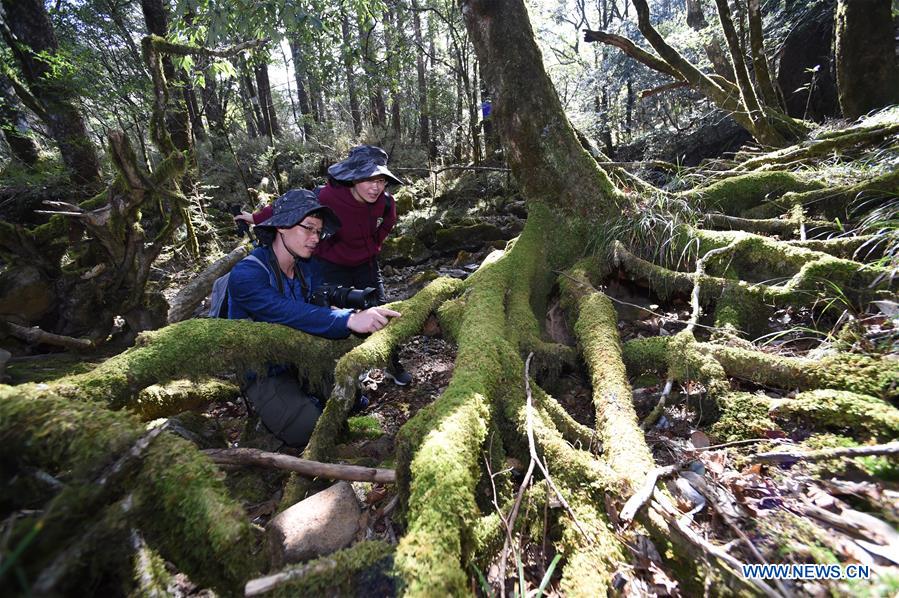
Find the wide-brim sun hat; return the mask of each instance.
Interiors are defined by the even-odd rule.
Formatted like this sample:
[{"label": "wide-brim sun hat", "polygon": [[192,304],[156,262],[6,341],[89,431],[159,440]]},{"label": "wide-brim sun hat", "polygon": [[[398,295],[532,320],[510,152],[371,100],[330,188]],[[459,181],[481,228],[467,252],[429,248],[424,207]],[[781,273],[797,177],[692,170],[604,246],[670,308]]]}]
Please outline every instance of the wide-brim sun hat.
[{"label": "wide-brim sun hat", "polygon": [[342,161],[332,165],[328,169],[328,175],[338,181],[350,183],[378,176],[384,176],[392,184],[401,185],[405,183],[387,168],[388,154],[380,147],[368,145],[361,145],[351,149],[347,158]]},{"label": "wide-brim sun hat", "polygon": [[289,228],[294,226],[310,215],[320,216],[323,221],[323,230],[326,236],[335,233],[341,226],[340,220],[330,208],[319,203],[315,194],[311,191],[303,189],[293,189],[277,198],[273,204],[272,216],[255,226],[259,228]]}]

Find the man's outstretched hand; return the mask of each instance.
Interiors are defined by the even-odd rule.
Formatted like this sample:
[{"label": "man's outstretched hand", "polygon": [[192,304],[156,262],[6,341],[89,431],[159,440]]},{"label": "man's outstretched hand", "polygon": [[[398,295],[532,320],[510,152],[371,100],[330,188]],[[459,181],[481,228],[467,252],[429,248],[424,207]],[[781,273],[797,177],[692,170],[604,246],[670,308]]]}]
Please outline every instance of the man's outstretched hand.
[{"label": "man's outstretched hand", "polygon": [[379,330],[386,326],[390,318],[401,316],[401,313],[393,310],[381,307],[373,307],[363,311],[354,313],[350,317],[347,324],[349,329],[354,332],[362,334],[374,332]]}]

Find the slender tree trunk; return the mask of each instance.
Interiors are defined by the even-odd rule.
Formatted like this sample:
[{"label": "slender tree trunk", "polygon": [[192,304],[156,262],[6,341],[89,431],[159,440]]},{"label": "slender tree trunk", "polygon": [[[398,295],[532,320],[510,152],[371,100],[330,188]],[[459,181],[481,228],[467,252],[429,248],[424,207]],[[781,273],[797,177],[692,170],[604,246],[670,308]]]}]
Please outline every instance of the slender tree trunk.
[{"label": "slender tree trunk", "polygon": [[298,43],[291,39],[290,44],[291,53],[294,65],[295,80],[297,88],[297,98],[300,108],[302,122],[301,124],[304,134],[307,138],[311,133],[311,123],[315,120],[313,116],[305,81],[306,63],[303,53],[303,49]]},{"label": "slender tree trunk", "polygon": [[203,112],[205,112],[211,130],[218,132],[222,132],[225,126],[224,117],[218,93],[218,82],[214,74],[207,72],[205,86],[201,89],[201,93],[203,100]]},{"label": "slender tree trunk", "polygon": [[353,128],[354,134],[358,137],[362,132],[362,119],[358,96],[357,84],[354,69],[354,63],[352,49],[356,47],[350,38],[349,16],[344,12],[341,20],[341,30],[343,45],[343,60]]},{"label": "slender tree trunk", "polygon": [[890,0],[838,0],[835,24],[835,56],[839,103],[845,117],[856,118],[872,110],[899,102],[899,74],[895,54]]},{"label": "slender tree trunk", "polygon": [[385,19],[388,25],[385,29],[387,52],[387,70],[390,75],[388,80],[390,99],[390,124],[396,141],[402,140],[402,129],[401,96],[399,90],[399,80],[404,66],[401,60],[400,36],[404,26],[404,20],[395,3],[389,2],[385,14]]},{"label": "slender tree trunk", "polygon": [[[710,38],[704,45],[705,52],[711,63],[715,73],[731,82],[735,81],[733,70],[721,46],[719,36],[713,33]],[[686,0],[687,22],[690,27],[696,31],[701,31],[708,27],[708,23],[705,18],[702,8],[701,0]]]},{"label": "slender tree trunk", "polygon": [[4,137],[10,147],[13,157],[18,161],[28,166],[32,166],[37,163],[39,149],[37,143],[29,134],[30,128],[24,114],[20,109],[20,105],[8,78],[0,74],[0,128],[2,128]]},{"label": "slender tree trunk", "polygon": [[423,147],[428,149],[430,157],[432,147],[431,138],[428,85],[425,70],[424,44],[421,27],[420,9],[417,0],[412,0],[414,38],[416,46],[416,65],[418,88],[419,120],[419,142]]},{"label": "slender tree trunk", "polygon": [[3,35],[21,68],[24,80],[38,105],[38,114],[45,123],[58,146],[64,163],[71,172],[74,180],[79,183],[94,183],[100,181],[100,166],[94,146],[90,139],[82,116],[76,107],[70,90],[55,77],[48,62],[39,58],[40,54],[55,55],[58,49],[58,44],[49,18],[40,0],[2,0],[6,25],[3,29]]},{"label": "slender tree trunk", "polygon": [[257,109],[254,102],[255,99],[252,88],[252,83],[246,74],[242,74],[240,78],[239,92],[247,130],[248,137],[255,138],[259,136],[259,131]]},{"label": "slender tree trunk", "polygon": [[[328,119],[328,113],[323,96],[323,83],[324,75],[322,70],[314,60],[307,63],[307,73],[309,84],[309,90],[311,107],[315,121],[321,123]],[[314,43],[318,57],[322,56],[324,52],[320,38],[315,36]]]},{"label": "slender tree trunk", "polygon": [[765,50],[762,26],[762,16],[758,0],[748,0],[748,18],[750,38],[750,44],[755,78],[758,84],[759,95],[767,106],[781,109],[780,101],[771,77],[769,65]]},{"label": "slender tree trunk", "polygon": [[258,135],[268,135],[269,127],[265,121],[265,117],[261,108],[261,104],[254,81],[254,74],[252,74],[252,68],[245,59],[240,61],[241,80],[243,84],[242,88],[250,108],[254,117],[253,123]]},{"label": "slender tree trunk", "polygon": [[453,145],[453,160],[457,163],[461,163],[463,159],[464,127],[463,122],[463,100],[467,95],[464,90],[462,72],[463,68],[461,58],[457,50],[455,58],[455,75],[454,79],[455,87],[455,95]]},{"label": "slender tree trunk", "polygon": [[186,76],[182,75],[183,92],[185,103],[188,109],[191,125],[191,130],[196,140],[203,141],[207,138],[205,127],[202,120],[202,115],[196,95],[196,92],[192,84]]},{"label": "slender tree trunk", "polygon": [[381,83],[382,78],[377,65],[380,46],[380,42],[376,32],[376,24],[372,18],[364,18],[360,15],[357,25],[361,48],[362,65],[369,98],[369,112],[370,120],[375,126],[382,127],[386,124],[386,108]]},{"label": "slender tree trunk", "polygon": [[260,110],[266,133],[271,138],[279,137],[281,133],[274,107],[270,83],[268,73],[268,67],[267,60],[263,58],[260,61],[255,63],[253,69],[256,82]]},{"label": "slender tree trunk", "polygon": [[482,162],[482,155],[481,139],[479,123],[480,102],[478,97],[479,93],[480,83],[478,60],[472,60],[473,76],[472,75],[473,83],[470,87],[468,96],[469,124],[472,152],[472,160],[476,166]]}]

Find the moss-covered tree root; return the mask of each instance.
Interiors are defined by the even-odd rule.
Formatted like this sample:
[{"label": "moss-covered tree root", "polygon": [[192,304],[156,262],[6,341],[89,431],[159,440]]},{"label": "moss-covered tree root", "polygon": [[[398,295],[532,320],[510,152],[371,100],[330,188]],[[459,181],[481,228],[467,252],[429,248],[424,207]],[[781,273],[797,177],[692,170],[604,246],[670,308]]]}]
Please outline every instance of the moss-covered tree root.
[{"label": "moss-covered tree root", "polygon": [[[282,363],[296,366],[300,373],[320,390],[328,386],[336,360],[360,341],[354,338],[336,342],[306,334],[285,326],[241,320],[212,319],[188,320],[140,335],[134,347],[106,361],[90,372],[61,379],[53,383],[52,390],[75,398],[89,396],[96,400],[104,401],[113,408],[126,407],[144,389],[154,384],[185,378],[200,379],[236,369],[241,373],[248,370],[264,371],[268,363]],[[159,407],[157,416],[173,414]]]},{"label": "moss-covered tree root", "polygon": [[[229,497],[215,467],[191,444],[166,432],[153,436],[144,446],[138,442],[145,431],[132,413],[111,411],[96,402],[70,400],[30,384],[17,387],[0,387],[0,449],[6,462],[40,468],[60,479],[64,485],[57,493],[51,488],[34,504],[15,507],[43,505],[41,514],[22,522],[17,529],[23,533],[39,521],[43,528],[21,558],[26,571],[36,575],[78,539],[78,530],[100,520],[128,503],[127,525],[145,532],[148,543],[165,558],[173,562],[194,581],[228,595],[238,593],[243,583],[259,566],[252,549],[257,543],[239,505]],[[103,570],[103,563],[120,561],[116,544],[107,544],[84,554],[80,575],[67,576],[65,583],[78,583]]]},{"label": "moss-covered tree root", "polygon": [[[888,400],[895,398],[899,392],[899,362],[894,359],[840,353],[817,359],[782,356],[765,352],[710,343],[697,343],[697,350],[719,362],[728,376],[746,380],[760,385],[780,388],[805,390],[824,389],[844,390]],[[659,337],[630,340],[623,346],[623,357],[629,372],[635,374],[650,371],[666,371],[670,361],[669,346],[672,337]]]},{"label": "moss-covered tree root", "polygon": [[[334,369],[334,384],[325,408],[303,453],[304,458],[315,461],[325,461],[329,458],[341,428],[355,402],[359,376],[371,368],[388,366],[391,355],[400,345],[421,330],[425,321],[440,304],[458,292],[462,281],[449,278],[438,278],[427,285],[424,289],[408,300],[389,305],[403,315],[392,321],[390,325],[366,338],[363,342],[341,357]],[[309,482],[292,473],[288,480],[281,503],[282,510],[302,499],[309,487]]]},{"label": "moss-covered tree root", "polygon": [[300,565],[290,566],[276,573],[248,582],[245,589],[245,596],[290,597],[300,596],[392,595],[396,592],[392,562],[393,547],[385,542],[375,541],[363,541],[350,547]]}]

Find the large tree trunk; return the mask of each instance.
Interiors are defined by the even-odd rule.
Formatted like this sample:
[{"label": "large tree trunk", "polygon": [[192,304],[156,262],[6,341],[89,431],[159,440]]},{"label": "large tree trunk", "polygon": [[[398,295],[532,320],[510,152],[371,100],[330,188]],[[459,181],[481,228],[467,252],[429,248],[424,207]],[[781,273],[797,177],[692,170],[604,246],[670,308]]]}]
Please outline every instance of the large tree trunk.
[{"label": "large tree trunk", "polygon": [[20,105],[14,91],[11,83],[8,78],[0,74],[0,128],[2,128],[4,137],[10,147],[13,157],[24,165],[32,166],[37,163],[39,149],[36,142],[29,134],[30,128],[23,112],[19,109]]},{"label": "large tree trunk", "polygon": [[3,36],[19,63],[23,76],[36,105],[32,107],[46,124],[59,149],[64,163],[71,170],[74,181],[81,183],[94,183],[100,180],[100,166],[94,146],[90,139],[82,116],[75,105],[73,95],[69,89],[53,72],[50,62],[41,58],[41,54],[55,55],[58,49],[58,43],[49,18],[40,0],[2,0],[6,25],[3,29]]},{"label": "large tree trunk", "polygon": [[839,101],[844,117],[856,118],[870,111],[899,102],[899,73],[894,48],[893,24],[890,0],[838,0],[836,12],[834,53],[836,58],[836,71]]}]

